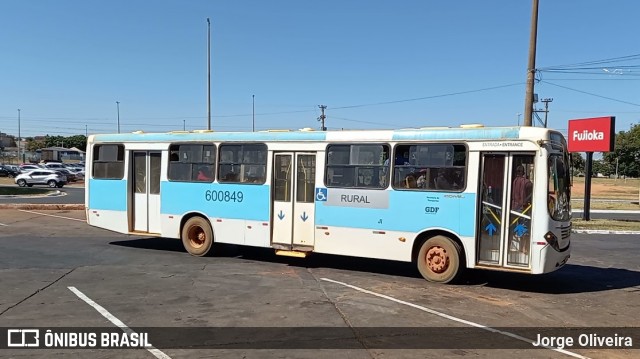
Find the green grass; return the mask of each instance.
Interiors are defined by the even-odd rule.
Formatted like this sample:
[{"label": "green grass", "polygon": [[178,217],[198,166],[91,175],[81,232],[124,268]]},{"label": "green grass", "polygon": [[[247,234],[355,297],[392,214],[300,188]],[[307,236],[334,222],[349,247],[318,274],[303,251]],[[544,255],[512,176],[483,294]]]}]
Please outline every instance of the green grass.
[{"label": "green grass", "polygon": [[593,219],[589,221],[585,221],[581,219],[575,219],[575,217],[572,221],[572,229],[599,230],[611,230],[634,231],[640,231],[640,220],[634,221],[615,220],[601,219]]}]

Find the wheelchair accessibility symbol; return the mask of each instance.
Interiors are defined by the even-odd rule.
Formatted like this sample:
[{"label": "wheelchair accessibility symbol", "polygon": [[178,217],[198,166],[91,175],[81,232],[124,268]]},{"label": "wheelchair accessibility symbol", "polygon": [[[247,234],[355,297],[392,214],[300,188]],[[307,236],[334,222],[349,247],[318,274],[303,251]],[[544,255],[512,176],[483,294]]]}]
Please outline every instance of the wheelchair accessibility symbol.
[{"label": "wheelchair accessibility symbol", "polygon": [[316,201],[327,201],[327,189],[325,188],[316,188]]}]

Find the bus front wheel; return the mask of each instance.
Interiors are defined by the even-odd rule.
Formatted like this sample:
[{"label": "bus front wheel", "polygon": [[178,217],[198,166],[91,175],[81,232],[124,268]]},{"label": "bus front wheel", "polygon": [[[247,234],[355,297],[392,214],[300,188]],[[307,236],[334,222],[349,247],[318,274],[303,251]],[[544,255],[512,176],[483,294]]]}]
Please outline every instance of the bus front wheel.
[{"label": "bus front wheel", "polygon": [[439,235],[430,238],[425,241],[420,248],[417,259],[417,267],[422,276],[427,280],[433,282],[448,283],[458,278],[462,271],[461,262],[461,249],[458,244],[446,236]]},{"label": "bus front wheel", "polygon": [[213,244],[213,233],[210,225],[208,221],[201,217],[191,217],[185,224],[182,229],[181,238],[184,246],[188,253],[195,256],[205,256],[210,250]]}]

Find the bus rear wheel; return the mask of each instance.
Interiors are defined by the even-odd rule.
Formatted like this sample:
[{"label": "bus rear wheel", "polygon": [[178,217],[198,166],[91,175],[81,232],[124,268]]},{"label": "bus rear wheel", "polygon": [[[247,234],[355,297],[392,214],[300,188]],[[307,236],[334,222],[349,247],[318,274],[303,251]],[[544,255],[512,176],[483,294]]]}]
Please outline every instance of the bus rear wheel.
[{"label": "bus rear wheel", "polygon": [[208,221],[201,217],[191,217],[184,225],[182,229],[181,237],[183,245],[189,254],[196,256],[205,256],[210,250],[213,244],[213,233],[210,225]]},{"label": "bus rear wheel", "polygon": [[428,281],[442,283],[448,283],[457,279],[462,272],[461,259],[461,249],[459,245],[451,239],[445,236],[439,235],[430,238],[425,241],[420,248],[417,258],[417,267],[422,276]]}]

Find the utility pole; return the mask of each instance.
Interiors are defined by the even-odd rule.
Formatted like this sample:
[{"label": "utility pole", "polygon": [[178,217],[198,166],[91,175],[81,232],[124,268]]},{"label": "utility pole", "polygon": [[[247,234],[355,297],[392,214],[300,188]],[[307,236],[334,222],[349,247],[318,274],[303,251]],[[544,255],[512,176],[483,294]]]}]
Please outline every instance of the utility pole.
[{"label": "utility pole", "polygon": [[328,107],[325,105],[318,105],[318,106],[321,110],[321,114],[319,118],[318,119],[321,123],[321,131],[326,131],[325,122],[326,117],[325,114],[325,109]]},{"label": "utility pole", "polygon": [[530,41],[529,48],[529,54],[527,72],[527,76],[525,100],[524,119],[524,126],[532,126],[533,107],[534,87],[535,65],[537,33],[538,11],[538,0],[533,0],[533,5],[531,21]]},{"label": "utility pole", "polygon": [[252,132],[255,132],[255,95],[252,95]]},{"label": "utility pole", "polygon": [[208,122],[207,129],[211,131],[211,86],[210,63],[211,54],[210,45],[211,42],[210,37],[210,20],[211,19],[207,18],[208,29],[207,44],[207,89],[208,87],[207,100]]},{"label": "utility pole", "polygon": [[544,123],[544,127],[547,128],[547,123],[548,115],[549,109],[548,111],[549,102],[553,102],[553,98],[544,98],[546,99],[542,99],[541,102],[545,103],[545,108],[544,113],[545,111]]},{"label": "utility pole", "polygon": [[89,138],[88,137],[88,125],[85,125],[85,137]]}]

